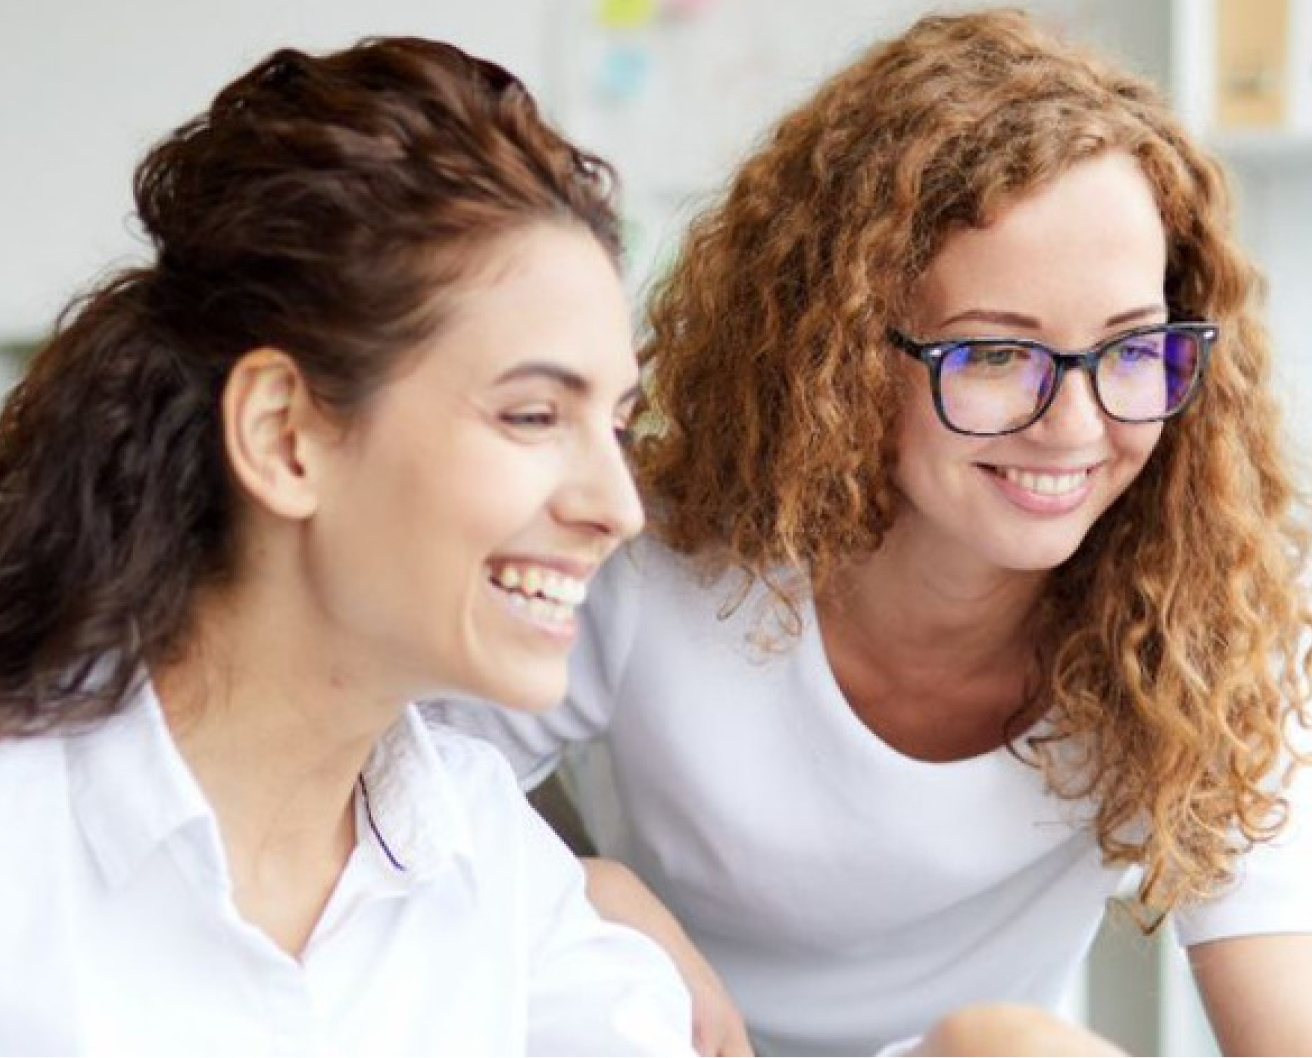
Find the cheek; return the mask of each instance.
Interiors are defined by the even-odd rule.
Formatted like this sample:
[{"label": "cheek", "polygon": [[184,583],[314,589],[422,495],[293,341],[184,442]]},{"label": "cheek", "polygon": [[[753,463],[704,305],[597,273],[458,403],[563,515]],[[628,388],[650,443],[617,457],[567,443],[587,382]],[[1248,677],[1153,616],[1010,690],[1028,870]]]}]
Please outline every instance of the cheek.
[{"label": "cheek", "polygon": [[462,524],[462,534],[473,543],[480,543],[491,551],[510,544],[517,534],[528,529],[548,513],[561,476],[557,457],[546,447],[522,447],[495,443],[467,451],[463,458],[448,464],[451,468],[439,486],[442,506],[448,519]]},{"label": "cheek", "polygon": [[941,443],[941,435],[947,432],[939,420],[933,401],[927,378],[922,370],[919,377],[913,378],[907,386],[904,403],[898,418],[897,432],[898,474],[903,463],[914,462],[927,453],[932,453]]},{"label": "cheek", "polygon": [[1136,476],[1148,462],[1160,441],[1164,430],[1164,423],[1152,423],[1139,425],[1115,424],[1112,436],[1118,454],[1125,465]]},{"label": "cheek", "polygon": [[935,409],[927,383],[910,387],[897,430],[897,445],[898,457],[894,473],[894,481],[905,493],[915,488],[915,482],[927,482],[970,469],[980,460],[988,442],[954,433],[942,423]]}]

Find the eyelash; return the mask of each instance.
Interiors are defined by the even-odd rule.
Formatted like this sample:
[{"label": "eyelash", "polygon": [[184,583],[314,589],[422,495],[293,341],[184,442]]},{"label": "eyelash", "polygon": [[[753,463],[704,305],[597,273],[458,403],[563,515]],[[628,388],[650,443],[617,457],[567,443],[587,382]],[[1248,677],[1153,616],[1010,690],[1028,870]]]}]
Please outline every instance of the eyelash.
[{"label": "eyelash", "polygon": [[504,413],[501,417],[503,422],[512,427],[531,429],[545,429],[556,425],[559,420],[559,416],[557,410],[553,408],[539,408],[518,412],[512,412]]},{"label": "eyelash", "polygon": [[[553,407],[502,413],[501,420],[504,424],[514,429],[536,432],[552,429],[560,423],[559,410]],[[614,423],[613,432],[617,442],[626,452],[630,450],[635,439],[635,432],[632,423],[627,420]]]}]

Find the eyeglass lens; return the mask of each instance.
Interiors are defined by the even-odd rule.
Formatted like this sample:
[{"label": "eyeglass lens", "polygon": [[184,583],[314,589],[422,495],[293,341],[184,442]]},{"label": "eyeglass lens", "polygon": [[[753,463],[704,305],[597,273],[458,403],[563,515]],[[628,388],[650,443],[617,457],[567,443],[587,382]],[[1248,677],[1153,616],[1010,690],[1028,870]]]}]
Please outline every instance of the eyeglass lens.
[{"label": "eyeglass lens", "polygon": [[[947,352],[941,361],[940,390],[944,415],[955,428],[974,433],[998,433],[1022,428],[1034,420],[1048,400],[1057,376],[1057,362],[1041,346],[998,342],[967,342]],[[1130,421],[1154,421],[1178,411],[1195,384],[1202,359],[1202,342],[1189,332],[1153,331],[1131,335],[1102,348],[1094,374],[1094,386],[1104,410],[1114,418]]]}]

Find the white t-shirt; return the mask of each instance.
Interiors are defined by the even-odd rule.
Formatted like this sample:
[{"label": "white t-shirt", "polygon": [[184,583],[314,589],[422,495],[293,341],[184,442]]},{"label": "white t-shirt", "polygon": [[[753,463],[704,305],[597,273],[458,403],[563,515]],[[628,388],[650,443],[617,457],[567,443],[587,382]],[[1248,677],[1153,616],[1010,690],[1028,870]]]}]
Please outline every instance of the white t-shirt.
[{"label": "white t-shirt", "polygon": [[357,793],[358,844],[300,960],[293,958],[238,915],[215,817],[169,734],[149,687],[125,712],[83,736],[51,736],[0,743],[0,1054],[260,1055],[369,1054],[691,1054],[688,999],[671,963],[648,939],[601,922],[583,896],[578,863],[530,810],[503,759],[485,745],[454,733],[429,734],[413,709],[379,742]]},{"label": "white t-shirt", "polygon": [[[769,1054],[868,1054],[924,1031],[938,1016],[971,1001],[1022,1001],[1053,1007],[1063,1000],[1103,916],[1106,900],[1126,882],[1126,871],[1105,869],[1090,831],[1091,806],[1050,796],[1038,771],[1004,749],[953,763],[924,763],[894,751],[858,721],[834,681],[811,610],[804,608],[801,640],[770,656],[750,644],[767,597],[759,586],[728,620],[719,616],[729,588],[702,586],[682,560],[647,539],[612,560],[591,588],[566,704],[539,718],[452,701],[428,706],[447,721],[488,736],[504,748],[527,786],[540,780],[565,757],[570,758],[586,822],[602,853],[628,863],[662,897],[727,981],[759,1046]],[[1303,829],[1246,857],[1241,884],[1216,903],[1178,915],[1177,928],[1185,944],[1231,935],[1312,930],[1312,843]]]}]

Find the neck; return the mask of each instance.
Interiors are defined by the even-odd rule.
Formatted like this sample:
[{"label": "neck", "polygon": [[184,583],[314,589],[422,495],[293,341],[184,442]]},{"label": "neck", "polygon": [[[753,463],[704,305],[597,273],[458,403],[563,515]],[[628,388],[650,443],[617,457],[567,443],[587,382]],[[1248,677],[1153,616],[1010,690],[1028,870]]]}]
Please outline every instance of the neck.
[{"label": "neck", "polygon": [[1049,576],[1047,571],[1012,571],[953,561],[952,557],[920,553],[915,544],[891,532],[882,548],[870,557],[841,571],[818,603],[823,615],[838,618],[870,642],[872,649],[895,651],[894,657],[953,670],[974,668],[1027,651],[1033,645],[1029,627]]},{"label": "neck", "polygon": [[355,844],[354,788],[376,740],[400,713],[404,703],[371,702],[353,682],[342,680],[326,660],[297,654],[296,645],[259,608],[209,596],[198,604],[193,642],[179,660],[152,668],[152,677],[175,743],[217,816],[240,911],[293,955],[303,948]]},{"label": "neck", "polygon": [[299,709],[274,687],[234,677],[234,671],[199,671],[183,662],[156,673],[155,682],[173,738],[219,819],[227,847],[234,860],[266,848],[312,847],[334,842],[350,810],[354,785],[369,753],[369,744],[327,736],[318,727],[332,721]]},{"label": "neck", "polygon": [[839,572],[816,604],[823,639],[836,680],[859,719],[896,749],[925,760],[950,760],[978,754],[1001,745],[1026,704],[1037,664],[1031,625],[1048,573],[998,570],[925,553],[914,543],[891,532],[884,546],[872,556]]}]

